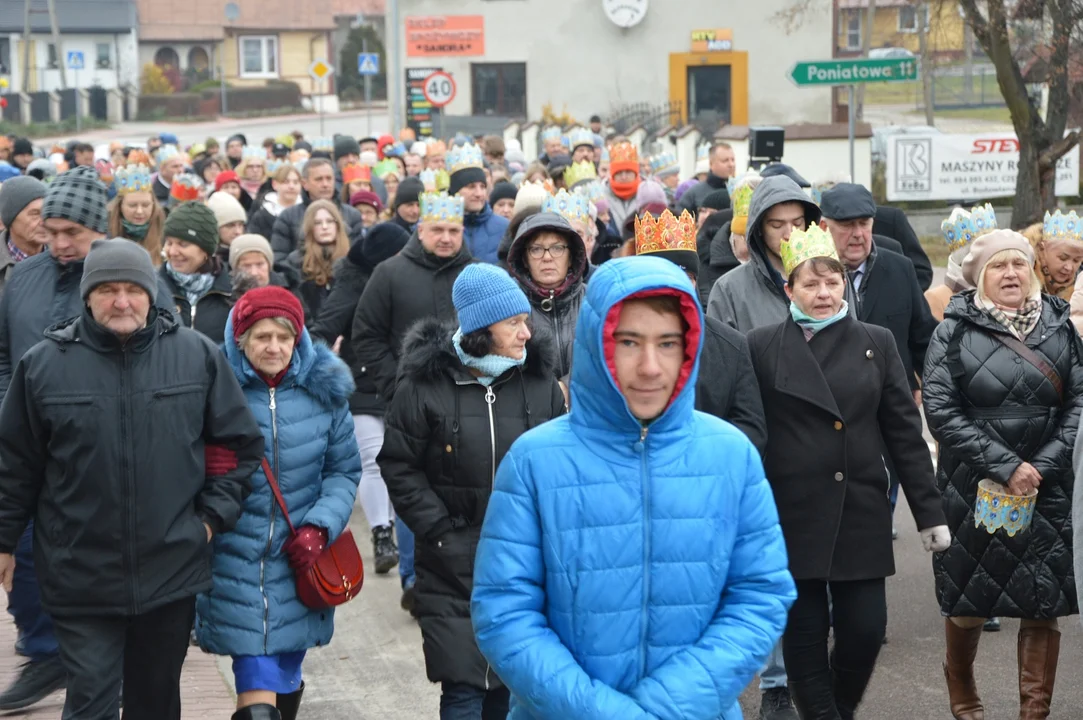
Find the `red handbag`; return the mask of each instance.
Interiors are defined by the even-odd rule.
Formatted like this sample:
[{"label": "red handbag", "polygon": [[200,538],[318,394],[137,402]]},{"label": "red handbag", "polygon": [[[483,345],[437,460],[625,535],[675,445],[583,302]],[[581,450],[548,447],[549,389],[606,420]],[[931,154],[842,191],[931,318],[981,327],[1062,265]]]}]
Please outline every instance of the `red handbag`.
[{"label": "red handbag", "polygon": [[[323,550],[315,564],[305,572],[296,574],[297,595],[303,604],[312,609],[323,609],[343,604],[358,595],[362,588],[364,576],[363,562],[351,531],[347,527],[336,540]],[[291,537],[297,532],[291,520],[277,481],[268,461],[265,456],[262,460],[262,467],[273,493],[290,529]]]}]

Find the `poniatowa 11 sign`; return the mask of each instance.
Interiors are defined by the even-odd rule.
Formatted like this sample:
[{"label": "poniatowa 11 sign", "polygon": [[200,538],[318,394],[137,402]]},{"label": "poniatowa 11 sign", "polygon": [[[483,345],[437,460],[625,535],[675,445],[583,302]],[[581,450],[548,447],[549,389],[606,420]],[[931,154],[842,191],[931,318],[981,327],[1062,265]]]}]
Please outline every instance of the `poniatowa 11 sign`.
[{"label": "poniatowa 11 sign", "polygon": [[889,82],[910,82],[919,79],[919,64],[916,58],[869,59],[865,58],[797,62],[789,72],[789,78],[798,86],[823,86]]},{"label": "poniatowa 11 sign", "polygon": [[[988,133],[984,134],[951,134],[907,135],[887,139],[886,172],[887,200],[892,201],[949,200],[973,200],[1015,196],[1018,171],[1019,151],[1018,139],[1011,133]],[[1055,192],[1056,196],[1075,196],[1079,194],[1080,180],[1080,151],[1074,148],[1057,162]]]}]

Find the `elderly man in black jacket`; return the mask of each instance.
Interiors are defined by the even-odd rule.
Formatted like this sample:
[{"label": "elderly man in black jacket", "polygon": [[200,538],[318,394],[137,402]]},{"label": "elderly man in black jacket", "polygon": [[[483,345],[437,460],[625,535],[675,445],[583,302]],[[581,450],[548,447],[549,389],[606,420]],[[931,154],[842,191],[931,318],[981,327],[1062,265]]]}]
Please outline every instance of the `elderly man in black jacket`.
[{"label": "elderly man in black jacket", "polygon": [[347,233],[352,244],[363,236],[364,230],[360,213],[352,207],[338,202],[335,193],[335,171],[331,161],[325,158],[312,158],[306,162],[302,179],[303,191],[302,196],[303,202],[283,210],[275,220],[270,240],[274,255],[276,265],[281,264],[291,252],[303,246],[303,220],[308,207],[314,200],[325,199],[337,204],[347,226]]},{"label": "elderly man in black jacket", "polygon": [[[152,305],[158,281],[148,254],[136,244],[116,239],[95,242],[84,264],[78,293],[85,304],[79,316],[52,326],[15,367],[0,413],[0,579],[10,592],[15,560],[12,553],[30,518],[35,519],[35,542],[42,603],[52,616],[68,683],[63,718],[117,718],[122,678],[125,715],[180,720],[179,682],[195,611],[195,594],[211,589],[209,541],[214,534],[230,531],[238,519],[250,476],[263,454],[264,440],[222,352],[202,336],[179,325],[168,312]],[[237,454],[234,469],[208,477],[203,443],[222,445]]]}]

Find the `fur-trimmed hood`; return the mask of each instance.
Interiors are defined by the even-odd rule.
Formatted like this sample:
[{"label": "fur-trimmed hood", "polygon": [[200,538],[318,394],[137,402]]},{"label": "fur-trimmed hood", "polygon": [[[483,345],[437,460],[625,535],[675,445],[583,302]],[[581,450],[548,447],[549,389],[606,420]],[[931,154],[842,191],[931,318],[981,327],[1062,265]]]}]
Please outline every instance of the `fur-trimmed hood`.
[{"label": "fur-trimmed hood", "polygon": [[[313,342],[307,329],[303,328],[300,339],[295,348],[286,377],[282,381],[283,386],[293,385],[301,388],[314,398],[320,405],[330,410],[347,402],[356,387],[349,367],[321,341]],[[233,311],[231,310],[226,324],[223,348],[230,366],[242,388],[256,387],[266,384],[248,361],[234,339],[233,324]]]},{"label": "fur-trimmed hood", "polygon": [[[458,327],[455,323],[446,323],[430,317],[417,322],[409,331],[404,340],[399,375],[420,382],[431,382],[465,373],[464,368],[452,344],[452,338]],[[544,378],[555,376],[555,344],[547,331],[534,327],[531,338],[526,343],[527,358],[521,370],[525,374]]]}]

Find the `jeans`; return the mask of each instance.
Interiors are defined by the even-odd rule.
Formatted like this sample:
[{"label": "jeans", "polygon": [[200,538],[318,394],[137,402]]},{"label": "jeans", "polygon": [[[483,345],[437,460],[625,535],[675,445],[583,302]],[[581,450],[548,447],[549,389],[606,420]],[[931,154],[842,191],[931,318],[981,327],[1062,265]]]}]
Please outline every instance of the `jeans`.
[{"label": "jeans", "polygon": [[486,691],[469,685],[444,682],[442,686],[442,692],[440,700],[440,720],[506,720],[509,710],[510,694],[507,688],[503,687]]},{"label": "jeans", "polygon": [[68,675],[67,693],[62,720],[117,720],[122,687],[125,720],[181,720],[180,680],[182,667],[188,650],[190,633],[195,613],[195,597],[188,597],[136,616],[82,616],[54,618],[61,658]]},{"label": "jeans", "polygon": [[16,563],[11,592],[8,596],[8,612],[13,617],[18,633],[19,652],[33,662],[48,659],[57,655],[58,646],[54,631],[53,622],[43,609],[41,603],[38,580],[35,572],[33,552],[33,533],[34,525],[32,520],[20,538],[14,553]]},{"label": "jeans", "polygon": [[[829,583],[821,580],[797,580],[797,600],[791,608],[783,640],[786,664],[789,670],[790,693],[803,720],[852,718],[872,675],[886,629],[887,617],[885,582],[883,578],[867,580]],[[834,615],[834,647],[829,657],[828,638]],[[829,591],[834,613],[829,607]]]},{"label": "jeans", "polygon": [[402,588],[407,589],[415,584],[414,559],[415,555],[415,538],[412,532],[400,518],[396,517],[395,522],[396,534],[399,553],[399,562],[398,566]]},{"label": "jeans", "polygon": [[760,683],[759,688],[761,692],[778,688],[786,688],[788,682],[781,638],[768,657],[766,664],[760,675]]}]

